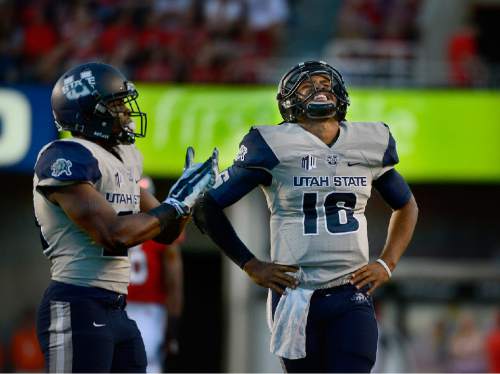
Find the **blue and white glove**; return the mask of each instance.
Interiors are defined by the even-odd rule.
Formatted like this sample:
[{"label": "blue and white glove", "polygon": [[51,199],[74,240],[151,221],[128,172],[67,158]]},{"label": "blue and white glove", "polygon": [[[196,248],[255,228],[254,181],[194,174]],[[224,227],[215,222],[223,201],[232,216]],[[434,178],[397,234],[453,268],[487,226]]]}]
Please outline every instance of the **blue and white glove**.
[{"label": "blue and white glove", "polygon": [[194,150],[191,146],[187,148],[185,165],[183,174],[172,187],[169,192],[168,196],[164,203],[174,206],[180,216],[186,216],[191,213],[191,209],[199,197],[214,185],[218,174],[218,151],[215,147],[212,154],[204,163],[199,163],[193,164],[194,154]]}]

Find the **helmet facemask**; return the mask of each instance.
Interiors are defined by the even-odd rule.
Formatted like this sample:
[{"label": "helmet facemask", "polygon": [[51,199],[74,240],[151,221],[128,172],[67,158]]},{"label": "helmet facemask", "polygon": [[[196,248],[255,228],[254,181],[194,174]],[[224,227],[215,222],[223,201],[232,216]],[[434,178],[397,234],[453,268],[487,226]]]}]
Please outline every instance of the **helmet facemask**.
[{"label": "helmet facemask", "polygon": [[118,144],[130,144],[134,143],[136,137],[141,138],[145,137],[147,126],[147,116],[140,109],[136,99],[138,94],[135,88],[132,92],[130,89],[126,96],[120,95],[115,95],[111,98],[101,100],[96,104],[93,116],[101,125],[99,130],[94,132],[93,136],[111,136],[107,140],[116,142]]},{"label": "helmet facemask", "polygon": [[[134,143],[136,137],[142,138],[145,136],[147,127],[147,115],[141,111],[137,102],[138,93],[133,84],[126,81],[127,92],[123,93],[110,95],[102,98],[98,96],[98,100],[91,118],[93,126],[96,130],[92,132],[91,136],[103,138],[110,142],[121,144],[130,144]],[[139,118],[139,121],[135,121],[134,118]],[[125,115],[128,120],[123,120]]]}]

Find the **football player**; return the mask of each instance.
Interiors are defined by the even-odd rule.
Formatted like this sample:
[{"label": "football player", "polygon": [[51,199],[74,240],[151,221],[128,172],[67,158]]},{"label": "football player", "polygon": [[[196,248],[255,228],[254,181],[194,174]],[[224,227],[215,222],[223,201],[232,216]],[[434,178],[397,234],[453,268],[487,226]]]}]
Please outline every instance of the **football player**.
[{"label": "football player", "polygon": [[190,214],[196,198],[214,183],[217,170],[217,151],[203,164],[191,165],[194,151],[189,147],[186,159],[186,169],[162,204],[138,184],[142,173],[142,158],[134,144],[135,139],[146,135],[146,114],[140,111],[137,101],[138,92],[135,87],[120,71],[109,65],[98,63],[88,63],[76,67],[63,74],[53,88],[51,101],[55,122],[59,130],[69,130],[74,137],[52,142],[43,147],[37,158],[33,185],[35,217],[39,226],[44,253],[51,262],[51,280],[39,307],[37,328],[39,340],[45,357],[47,372],[146,372],[146,358],[143,341],[135,323],[128,318],[124,310],[130,274],[128,248],[149,239],[164,243],[171,243],[177,238]]},{"label": "football player", "polygon": [[[179,350],[178,338],[179,326],[183,305],[183,265],[179,247],[185,236],[182,232],[178,239],[170,245],[158,243],[153,240],[149,240],[129,249],[131,268],[130,284],[128,288],[127,305],[126,309],[128,316],[136,322],[143,338],[148,362],[147,372],[152,373],[164,372],[163,366],[165,355],[177,355]],[[151,178],[143,176],[139,185],[154,195],[155,186]]]},{"label": "football player", "polygon": [[[199,227],[209,235],[219,247],[259,285],[269,288],[268,318],[271,331],[271,351],[281,358],[287,371],[308,372],[369,372],[374,364],[378,334],[371,296],[376,288],[388,281],[413,234],[418,212],[417,205],[408,185],[394,167],[398,162],[395,141],[385,123],[347,122],[345,118],[350,101],[342,76],[336,69],[321,61],[307,61],[294,67],[283,76],[279,84],[277,97],[279,109],[284,120],[279,126],[254,126],[243,139],[233,165],[222,173],[220,179],[195,208],[195,219]],[[240,240],[222,211],[257,186],[263,189],[270,212],[271,264],[258,260]],[[387,240],[376,261],[369,263],[367,224],[364,213],[373,186],[393,209],[388,229]]]}]

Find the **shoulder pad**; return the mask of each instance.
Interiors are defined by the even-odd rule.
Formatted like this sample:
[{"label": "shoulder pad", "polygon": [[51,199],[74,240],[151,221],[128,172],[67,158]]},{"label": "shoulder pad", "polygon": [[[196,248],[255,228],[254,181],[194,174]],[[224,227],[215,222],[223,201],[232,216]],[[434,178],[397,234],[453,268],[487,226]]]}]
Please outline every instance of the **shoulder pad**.
[{"label": "shoulder pad", "polygon": [[234,165],[242,167],[247,167],[262,168],[270,171],[277,165],[279,164],[279,161],[272,149],[267,143],[257,127],[252,127],[250,130],[240,143],[240,147],[237,155],[234,161]]},{"label": "shoulder pad", "polygon": [[[85,181],[89,181],[94,183],[101,178],[101,173],[98,166],[98,161],[86,147],[79,143],[71,141],[55,141],[44,149],[41,153],[35,165],[35,172],[39,181],[48,180],[52,180],[54,185],[66,184],[56,182]],[[47,185],[49,185],[53,183],[41,183]]]},{"label": "shoulder pad", "polygon": [[376,158],[381,165],[383,167],[396,165],[399,161],[399,160],[396,148],[396,143],[391,133],[388,125],[382,122],[349,122],[352,124],[355,131],[355,139],[363,139],[364,145],[369,149],[371,144],[376,150]]}]

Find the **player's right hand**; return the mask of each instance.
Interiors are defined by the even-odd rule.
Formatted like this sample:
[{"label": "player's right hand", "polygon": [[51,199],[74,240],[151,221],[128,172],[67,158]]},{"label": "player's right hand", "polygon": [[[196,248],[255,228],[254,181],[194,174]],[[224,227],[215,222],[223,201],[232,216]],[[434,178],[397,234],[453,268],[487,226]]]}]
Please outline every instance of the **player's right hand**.
[{"label": "player's right hand", "polygon": [[189,215],[197,199],[205,192],[214,185],[218,172],[218,151],[215,147],[211,156],[203,163],[199,163],[193,164],[194,154],[194,148],[188,147],[186,153],[186,158],[184,172],[171,189],[165,203],[173,205],[181,216]]},{"label": "player's right hand", "polygon": [[265,262],[261,261],[256,258],[253,258],[244,265],[243,269],[255,283],[263,287],[269,288],[282,295],[287,287],[294,289],[298,286],[299,281],[289,273],[296,273],[299,269],[297,266],[283,265]]}]

